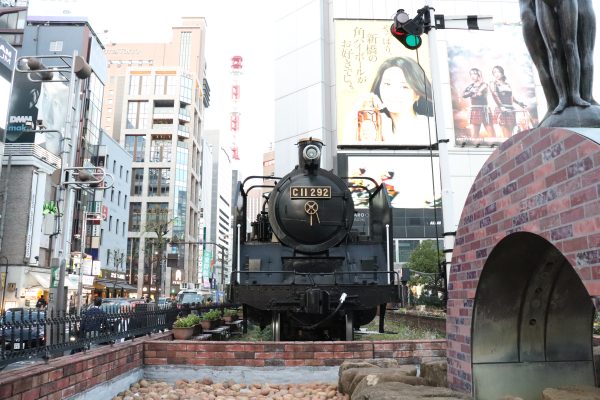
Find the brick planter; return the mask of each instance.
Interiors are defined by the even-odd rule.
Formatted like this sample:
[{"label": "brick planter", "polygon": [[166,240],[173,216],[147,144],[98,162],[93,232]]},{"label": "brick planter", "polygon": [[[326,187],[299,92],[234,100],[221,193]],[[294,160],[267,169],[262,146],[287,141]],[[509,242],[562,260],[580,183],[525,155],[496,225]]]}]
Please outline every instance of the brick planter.
[{"label": "brick planter", "polygon": [[[556,376],[555,384],[575,368],[582,368],[580,375],[589,380],[591,337],[592,298],[600,296],[600,150],[598,129],[583,130],[579,133],[564,128],[542,128],[519,134],[509,139],[492,154],[476,178],[465,204],[457,232],[448,289],[449,295],[447,314],[448,360],[448,381],[452,389],[477,394],[475,368],[486,363],[511,365],[507,371],[524,371],[514,378],[525,382],[536,374],[531,365],[548,368],[539,361],[558,361],[567,363],[561,370],[546,371],[549,377]],[[499,331],[506,327],[504,335],[514,336],[519,345],[505,346],[496,343],[493,339],[505,340],[501,333],[486,339],[481,331],[493,332],[494,324]],[[485,308],[491,313],[476,314],[485,301],[496,302],[496,307]],[[568,309],[569,303],[562,299],[570,295],[578,308]],[[496,379],[517,385],[505,376]],[[555,307],[554,299],[561,300],[561,309]],[[559,312],[565,318],[553,318],[553,312]],[[513,300],[517,312],[510,315]],[[566,330],[571,334],[560,336]],[[527,275],[521,271],[528,268]]]},{"label": "brick planter", "polygon": [[401,364],[414,364],[435,360],[444,360],[446,356],[446,340],[407,340],[405,341],[394,341],[326,342],[201,342],[179,341],[152,341],[144,343],[144,365],[151,365],[232,366],[259,367],[279,366],[286,367],[313,366],[338,366],[344,361],[352,359],[394,358]]}]

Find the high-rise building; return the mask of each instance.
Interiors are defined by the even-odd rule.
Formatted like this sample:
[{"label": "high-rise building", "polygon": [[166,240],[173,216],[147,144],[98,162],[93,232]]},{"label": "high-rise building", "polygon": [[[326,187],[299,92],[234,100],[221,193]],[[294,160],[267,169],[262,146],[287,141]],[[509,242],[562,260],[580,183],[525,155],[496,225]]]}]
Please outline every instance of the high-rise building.
[{"label": "high-rise building", "polygon": [[200,226],[202,171],[202,143],[201,138],[205,108],[209,106],[208,85],[206,78],[205,42],[206,24],[204,18],[183,18],[180,25],[172,28],[172,41],[167,43],[110,44],[106,50],[109,63],[109,78],[105,93],[101,126],[114,137],[133,157],[130,192],[130,222],[127,249],[127,269],[132,271],[134,284],[138,287],[138,295],[162,296],[177,293],[180,282],[197,282],[200,241],[202,237]]}]

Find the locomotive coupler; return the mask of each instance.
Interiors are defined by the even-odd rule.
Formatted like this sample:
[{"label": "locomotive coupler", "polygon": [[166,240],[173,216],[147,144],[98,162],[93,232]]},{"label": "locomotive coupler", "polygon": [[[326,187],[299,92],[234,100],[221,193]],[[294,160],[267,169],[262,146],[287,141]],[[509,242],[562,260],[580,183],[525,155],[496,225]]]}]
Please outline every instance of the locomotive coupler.
[{"label": "locomotive coupler", "polygon": [[329,312],[329,292],[320,289],[314,288],[306,290],[305,295],[306,300],[305,305],[305,309],[307,313],[314,314],[324,314]]}]

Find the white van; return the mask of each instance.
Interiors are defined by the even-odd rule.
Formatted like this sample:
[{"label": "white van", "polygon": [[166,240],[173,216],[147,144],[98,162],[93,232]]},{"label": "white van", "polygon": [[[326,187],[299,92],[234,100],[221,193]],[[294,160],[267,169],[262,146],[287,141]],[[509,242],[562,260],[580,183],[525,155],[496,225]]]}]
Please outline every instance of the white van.
[{"label": "white van", "polygon": [[177,305],[186,304],[193,304],[191,303],[201,304],[205,302],[209,298],[211,298],[211,294],[209,291],[194,289],[184,289],[179,292],[177,296]]}]

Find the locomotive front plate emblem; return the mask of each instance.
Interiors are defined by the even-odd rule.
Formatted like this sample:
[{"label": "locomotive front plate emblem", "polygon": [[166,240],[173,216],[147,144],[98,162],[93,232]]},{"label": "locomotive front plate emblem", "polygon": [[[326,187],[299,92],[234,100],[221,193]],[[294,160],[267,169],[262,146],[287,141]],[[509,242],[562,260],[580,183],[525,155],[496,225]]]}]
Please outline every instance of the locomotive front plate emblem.
[{"label": "locomotive front plate emblem", "polygon": [[331,186],[290,186],[290,199],[312,199],[331,198]]},{"label": "locomotive front plate emblem", "polygon": [[309,215],[309,219],[310,225],[311,227],[313,224],[313,214],[316,218],[318,223],[320,223],[320,220],[318,214],[318,204],[314,201],[307,201],[305,204],[304,208],[305,212]]}]

